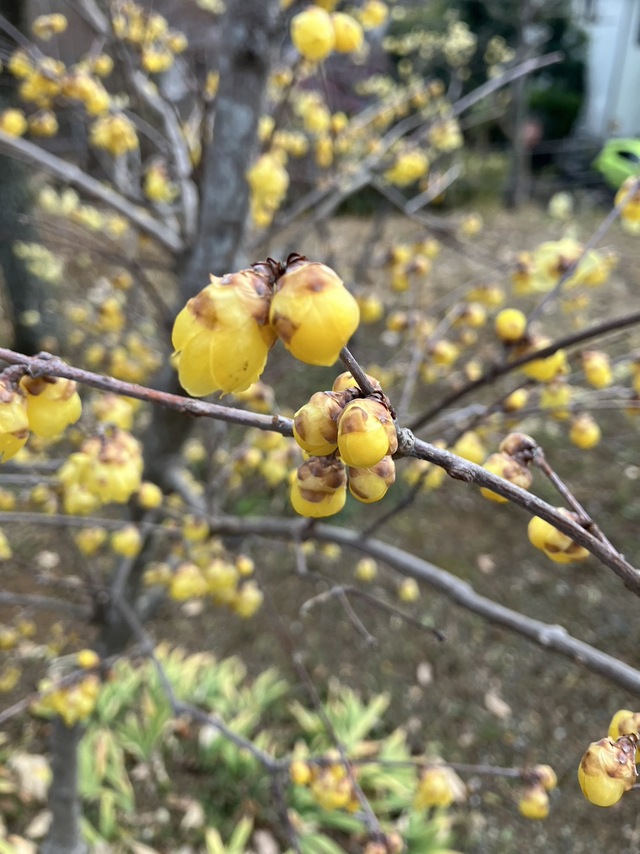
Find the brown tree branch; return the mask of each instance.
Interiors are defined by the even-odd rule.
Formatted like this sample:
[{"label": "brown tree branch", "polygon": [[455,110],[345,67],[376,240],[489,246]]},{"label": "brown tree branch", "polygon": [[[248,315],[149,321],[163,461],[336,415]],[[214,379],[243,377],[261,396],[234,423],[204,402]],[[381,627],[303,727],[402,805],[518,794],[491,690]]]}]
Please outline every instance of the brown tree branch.
[{"label": "brown tree branch", "polygon": [[640,697],[640,671],[604,652],[570,635],[564,627],[536,620],[504,606],[475,592],[469,583],[442,569],[391,544],[372,538],[363,539],[356,531],[325,524],[316,524],[310,529],[306,521],[276,518],[222,517],[209,520],[213,534],[243,535],[254,534],[262,537],[293,540],[300,537],[335,543],[353,549],[391,566],[395,569],[435,589],[460,606],[493,624],[501,626],[532,641],[544,649],[558,653]]}]

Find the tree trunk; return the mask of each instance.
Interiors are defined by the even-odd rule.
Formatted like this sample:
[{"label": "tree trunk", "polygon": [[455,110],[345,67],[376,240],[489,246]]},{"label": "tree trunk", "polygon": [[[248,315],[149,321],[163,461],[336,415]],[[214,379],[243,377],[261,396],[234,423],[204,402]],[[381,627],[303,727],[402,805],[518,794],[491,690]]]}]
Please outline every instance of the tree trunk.
[{"label": "tree trunk", "polygon": [[[249,201],[246,172],[254,152],[264,93],[278,31],[277,14],[279,7],[277,0],[231,0],[227,5],[222,37],[222,54],[220,58],[220,83],[215,106],[215,124],[212,137],[203,150],[202,175],[199,220],[195,243],[184,258],[179,270],[181,305],[207,285],[210,274],[221,275],[238,267],[239,251],[245,231]],[[144,438],[146,476],[162,485],[164,475],[170,468],[191,428],[190,420],[175,412],[158,409]],[[181,394],[174,370],[167,365],[156,381],[162,389]]]},{"label": "tree trunk", "polygon": [[68,728],[60,717],[55,717],[51,742],[53,776],[48,797],[49,807],[52,813],[52,823],[48,834],[40,849],[40,854],[85,854],[89,850],[82,839],[80,829],[81,805],[78,789],[78,746],[84,730],[79,724]]},{"label": "tree trunk", "polygon": [[[15,241],[33,242],[38,240],[37,232],[30,220],[30,211],[33,205],[30,183],[31,171],[26,165],[8,156],[0,156],[0,184],[2,199],[0,207],[0,263],[13,318],[14,336],[13,347],[21,352],[32,354],[40,351],[45,335],[55,332],[54,313],[46,308],[48,289],[44,282],[28,270],[24,260],[14,254]],[[26,24],[26,0],[0,0],[0,13],[15,29],[24,33]],[[5,70],[0,75],[0,109],[18,106],[16,98],[16,79]],[[9,36],[3,34],[4,47],[13,50],[17,45]]]}]

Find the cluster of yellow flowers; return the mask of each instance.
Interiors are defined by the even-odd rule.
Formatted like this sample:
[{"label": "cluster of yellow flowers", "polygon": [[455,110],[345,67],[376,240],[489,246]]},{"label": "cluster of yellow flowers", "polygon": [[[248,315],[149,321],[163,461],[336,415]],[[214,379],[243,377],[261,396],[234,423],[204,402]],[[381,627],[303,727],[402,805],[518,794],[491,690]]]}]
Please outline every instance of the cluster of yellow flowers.
[{"label": "cluster of yellow flowers", "polygon": [[286,168],[287,152],[283,147],[270,152],[262,154],[250,168],[247,172],[247,180],[250,190],[250,209],[253,222],[259,227],[265,227],[269,225],[285,198],[289,185],[289,176]]},{"label": "cluster of yellow flowers", "polygon": [[[528,467],[533,458],[537,444],[533,438],[523,433],[515,432],[505,437],[499,446],[499,451],[490,455],[484,462],[483,467],[492,473],[524,489],[530,489],[533,475]],[[534,515],[528,525],[528,537],[531,543],[553,561],[559,563],[571,563],[586,559],[589,555],[589,551],[578,544],[550,523]],[[483,486],[480,490],[483,496],[498,503],[506,503],[508,499]],[[578,514],[561,507],[555,509],[565,517],[575,522],[579,522]]]},{"label": "cluster of yellow flowers", "polygon": [[70,380],[45,376],[36,378],[24,375],[18,385],[7,379],[0,378],[0,459],[5,461],[15,456],[27,442],[30,430],[37,436],[48,438],[59,435],[68,425],[75,423],[81,415],[81,402],[76,389],[76,383]]},{"label": "cluster of yellow flowers", "polygon": [[[29,707],[35,715],[49,716],[53,714],[59,715],[68,728],[87,720],[93,712],[99,695],[101,682],[100,676],[95,672],[90,672],[66,684],[56,684],[55,678],[46,678],[39,683],[38,690],[41,696]],[[94,671],[100,665],[100,658],[94,650],[84,649],[77,653],[75,657],[75,663],[81,670]]]},{"label": "cluster of yellow flowers", "polygon": [[363,26],[357,19],[346,13],[338,12],[329,12],[317,5],[306,8],[293,17],[291,23],[291,38],[295,47],[304,58],[313,62],[325,60],[332,52],[349,54],[358,52],[362,47],[364,40]]},{"label": "cluster of yellow flowers", "polygon": [[326,763],[318,764],[311,764],[301,759],[294,760],[290,767],[290,778],[295,785],[308,787],[315,801],[324,809],[331,811],[341,809],[353,812],[359,809],[359,802],[353,788],[353,781],[343,763],[339,761],[339,757],[331,753],[327,757]]},{"label": "cluster of yellow flowers", "polygon": [[295,357],[310,365],[332,365],[359,324],[359,311],[357,302],[331,267],[292,254],[284,265],[269,261],[221,278],[212,276],[210,284],[188,303],[177,316],[172,335],[176,364],[181,384],[193,396],[203,396],[218,390],[226,393],[242,391],[258,380],[264,369],[269,351],[278,337]]},{"label": "cluster of yellow flowers", "polygon": [[[37,203],[41,210],[50,215],[58,217],[63,216],[93,232],[103,232],[112,239],[121,238],[127,234],[129,229],[129,222],[123,215],[98,209],[92,205],[82,202],[78,193],[68,187],[59,192],[52,185],[44,185],[38,194]],[[46,261],[49,266],[62,264],[62,260],[53,256]]]},{"label": "cluster of yellow flowers", "polygon": [[209,529],[206,522],[187,515],[183,525],[183,535],[189,546],[189,559],[183,559],[174,569],[167,563],[153,563],[145,570],[144,579],[146,586],[163,586],[174,601],[206,600],[228,608],[240,617],[247,619],[253,616],[262,605],[263,594],[253,576],[255,567],[253,561],[248,555],[240,554],[234,557],[229,554],[220,541],[209,538]]},{"label": "cluster of yellow flowers", "polygon": [[130,433],[113,426],[101,436],[91,437],[82,444],[79,451],[71,454],[58,471],[58,476],[63,488],[63,505],[66,513],[88,515],[100,506],[110,502],[125,503],[140,489],[143,464],[141,444]]},{"label": "cluster of yellow flowers", "polygon": [[[547,347],[552,342],[548,337],[531,333],[528,327],[527,317],[520,309],[510,308],[505,308],[498,313],[495,319],[495,330],[497,337],[505,344],[513,358],[519,358]],[[529,378],[543,383],[551,382],[561,375],[568,373],[568,368],[565,351],[560,349],[546,357],[533,360],[522,366],[520,370]]]},{"label": "cluster of yellow flowers", "polygon": [[29,271],[44,282],[53,285],[59,285],[64,281],[65,262],[45,246],[36,242],[14,241],[12,248],[14,255],[22,260]]},{"label": "cluster of yellow flowers", "polygon": [[556,788],[557,784],[557,777],[553,769],[548,765],[537,765],[523,775],[525,786],[518,803],[519,812],[526,818],[534,820],[541,820],[547,818],[549,811],[549,803],[548,792]]},{"label": "cluster of yellow flowers", "polygon": [[586,799],[599,806],[606,807],[611,806],[618,802],[626,792],[632,789],[636,783],[637,775],[637,763],[640,758],[639,742],[640,722],[640,713],[624,709],[615,713],[609,726],[608,736],[590,744],[581,760],[578,771],[579,784]]},{"label": "cluster of yellow flowers", "polygon": [[[438,256],[441,247],[439,242],[431,237],[413,244],[403,243],[398,243],[392,246],[384,258],[384,264],[389,270],[389,285],[392,291],[399,292],[408,291],[413,283],[421,284],[431,271],[433,260]],[[406,331],[412,323],[405,312],[392,314],[387,325],[393,331]],[[424,325],[420,331],[425,332]],[[430,327],[426,334],[432,332]]]},{"label": "cluster of yellow flowers", "polygon": [[[350,373],[346,371],[337,378],[331,391],[316,393],[294,416],[294,437],[301,448],[312,456],[299,467],[291,487],[291,501],[295,511],[305,516],[322,517],[340,512],[346,500],[347,481],[350,493],[361,502],[369,503],[381,500],[395,480],[395,464],[391,456],[398,449],[395,424],[384,395],[380,391],[369,397],[362,397],[355,381]],[[368,378],[374,387],[380,387],[376,380]]]},{"label": "cluster of yellow flowers", "polygon": [[393,166],[385,171],[384,176],[387,181],[400,187],[407,186],[417,181],[425,176],[429,168],[429,160],[426,154],[421,150],[417,148],[413,148],[398,153]]},{"label": "cluster of yellow flowers", "polygon": [[542,242],[533,252],[523,252],[519,253],[511,278],[514,286],[514,293],[519,296],[547,292],[553,289],[560,279],[581,258],[576,268],[564,284],[568,290],[579,286],[598,287],[606,283],[617,262],[615,254],[605,254],[593,249],[584,252],[584,246],[578,241],[570,237],[565,237],[559,240]]},{"label": "cluster of yellow flowers", "polygon": [[183,32],[170,29],[167,20],[159,13],[147,10],[131,0],[127,0],[119,4],[116,14],[112,18],[113,31],[115,36],[140,50],[140,62],[143,69],[150,74],[162,73],[170,68],[175,60],[175,55],[182,53],[187,48],[188,42]]}]

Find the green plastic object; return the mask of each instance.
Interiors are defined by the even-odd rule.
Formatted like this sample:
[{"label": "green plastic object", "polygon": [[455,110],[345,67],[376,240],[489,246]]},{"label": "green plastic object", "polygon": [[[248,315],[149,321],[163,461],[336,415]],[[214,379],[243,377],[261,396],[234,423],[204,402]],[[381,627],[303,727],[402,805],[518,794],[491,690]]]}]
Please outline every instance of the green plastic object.
[{"label": "green plastic object", "polygon": [[618,189],[628,177],[640,175],[640,139],[631,138],[627,139],[612,139],[607,142],[592,164],[594,169],[601,174],[608,185],[614,189]]}]

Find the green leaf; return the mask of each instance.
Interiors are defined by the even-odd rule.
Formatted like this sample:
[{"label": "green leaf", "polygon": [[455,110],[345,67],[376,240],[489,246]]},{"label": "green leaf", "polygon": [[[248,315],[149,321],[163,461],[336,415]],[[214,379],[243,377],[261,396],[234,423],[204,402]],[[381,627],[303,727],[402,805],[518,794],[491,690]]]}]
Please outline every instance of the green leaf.
[{"label": "green leaf", "polygon": [[251,835],[253,828],[253,820],[246,816],[239,821],[234,830],[228,845],[228,854],[244,854],[246,849],[246,845]]},{"label": "green leaf", "polygon": [[300,847],[303,854],[345,854],[345,850],[331,839],[323,834],[306,834],[300,837]]}]

